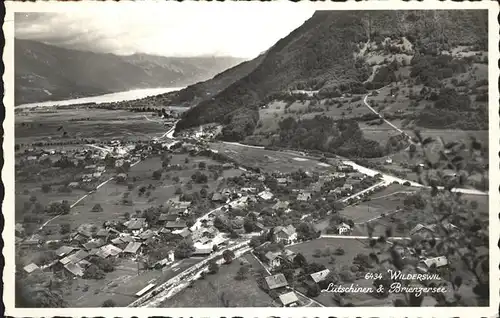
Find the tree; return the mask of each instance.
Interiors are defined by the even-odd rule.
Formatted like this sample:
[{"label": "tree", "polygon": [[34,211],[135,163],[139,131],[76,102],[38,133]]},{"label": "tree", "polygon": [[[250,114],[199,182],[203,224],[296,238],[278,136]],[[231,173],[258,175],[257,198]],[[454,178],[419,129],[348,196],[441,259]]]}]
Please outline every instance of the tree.
[{"label": "tree", "polygon": [[249,270],[247,266],[241,266],[238,271],[235,277],[236,280],[243,280],[247,279],[247,277],[246,275],[248,274]]},{"label": "tree", "polygon": [[309,284],[307,288],[307,296],[310,297],[315,297],[319,296],[319,295],[321,291],[318,285],[316,284]]},{"label": "tree", "polygon": [[213,260],[209,262],[208,271],[209,274],[214,274],[218,272],[219,270],[219,266],[215,260]]},{"label": "tree", "polygon": [[152,175],[152,178],[155,180],[160,180],[162,176],[162,171],[160,170],[155,170]]},{"label": "tree", "polygon": [[66,303],[63,298],[63,295],[60,284],[55,284],[44,275],[42,274],[32,274],[25,277],[16,274],[15,285],[15,301],[16,307],[25,308],[59,308],[66,307]]},{"label": "tree", "polygon": [[191,177],[192,180],[196,183],[206,183],[208,181],[208,177],[204,174],[199,171],[196,171]]},{"label": "tree", "polygon": [[104,301],[102,305],[102,307],[116,307],[116,303],[113,300],[109,299],[105,301]]},{"label": "tree", "polygon": [[203,162],[199,162],[198,167],[200,170],[205,170],[206,168],[206,163],[202,161]]},{"label": "tree", "polygon": [[230,264],[235,257],[235,255],[233,251],[231,250],[225,250],[222,255],[224,259],[227,264]]},{"label": "tree", "polygon": [[247,217],[245,217],[243,226],[246,233],[250,233],[254,231],[255,231],[256,227],[256,222],[253,220]]},{"label": "tree", "polygon": [[41,188],[43,193],[47,193],[51,192],[52,189],[50,185],[48,184],[43,184]]},{"label": "tree", "polygon": [[180,241],[176,248],[174,252],[176,258],[186,258],[190,257],[195,250],[196,250],[191,240],[183,239],[184,240]]},{"label": "tree", "polygon": [[95,264],[91,264],[86,270],[84,273],[83,278],[86,279],[90,279],[99,280],[104,278],[105,276],[104,272],[96,265]]},{"label": "tree", "polygon": [[102,212],[103,210],[102,206],[98,203],[96,204],[95,204],[91,210],[91,212]]},{"label": "tree", "polygon": [[69,223],[62,223],[60,227],[60,234],[64,235],[65,234],[69,233],[71,231],[71,227]]}]

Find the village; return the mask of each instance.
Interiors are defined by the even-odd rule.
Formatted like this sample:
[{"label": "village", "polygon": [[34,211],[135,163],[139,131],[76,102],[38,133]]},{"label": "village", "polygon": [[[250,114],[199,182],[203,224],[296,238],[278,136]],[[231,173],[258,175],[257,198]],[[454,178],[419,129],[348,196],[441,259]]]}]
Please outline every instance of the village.
[{"label": "village", "polygon": [[[51,273],[63,279],[75,279],[84,283],[88,281],[105,282],[110,275],[108,285],[113,284],[113,273],[123,266],[134,269],[135,282],[127,289],[128,297],[110,298],[108,305],[140,304],[156,295],[171,280],[188,273],[191,281],[223,263],[230,263],[235,258],[252,256],[266,274],[259,279],[259,287],[272,297],[274,306],[288,306],[321,305],[320,292],[332,283],[347,282],[362,278],[371,261],[364,258],[353,272],[351,266],[345,265],[338,270],[346,275],[342,278],[316,260],[303,256],[331,258],[326,265],[335,263],[334,258],[344,257],[343,244],[348,237],[369,242],[370,236],[344,210],[368,201],[377,193],[383,192],[394,185],[383,181],[381,175],[367,176],[340,162],[329,167],[327,173],[300,169],[291,173],[269,172],[240,165],[228,156],[210,149],[206,141],[211,139],[213,132],[199,132],[181,139],[153,140],[124,144],[115,139],[102,144],[91,144],[73,150],[43,149],[26,149],[17,163],[24,173],[31,171],[29,175],[20,175],[28,180],[49,174],[59,183],[61,176],[70,175],[72,180],[66,179],[57,191],[64,193],[81,190],[87,192],[84,198],[111,184],[132,189],[133,179],[145,179],[147,176],[132,176],[131,169],[148,158],[161,157],[161,169],[155,170],[148,178],[155,180],[164,179],[164,172],[193,170],[185,186],[194,190],[193,185],[200,186],[198,191],[188,192],[178,186],[173,195],[159,205],[147,204],[147,208],[96,223],[84,223],[75,228],[71,225],[61,225],[58,231],[65,235],[54,235],[49,221],[25,219],[16,224],[16,243],[23,254],[42,253],[41,261],[18,264],[21,275],[33,275],[37,273]],[[418,271],[425,272],[432,268],[447,267],[447,258],[431,251],[417,255],[415,249],[399,247],[401,254],[413,259],[419,264]],[[80,199],[71,206],[68,201],[48,202],[44,207],[31,197],[32,203],[28,209],[39,209],[36,213],[54,215],[52,219],[68,215],[81,204]],[[429,235],[436,224],[419,224],[398,239]],[[119,204],[134,209],[138,207],[127,191]],[[149,196],[155,185],[138,187],[138,196]],[[325,240],[336,242],[338,247],[324,250],[323,245]],[[99,214],[104,209],[97,203],[92,206],[90,214]],[[313,244],[316,248],[293,251],[302,244]],[[46,194],[54,192],[51,185],[43,184],[41,190]],[[351,264],[353,258],[359,258],[365,248],[362,244],[358,253],[349,256]],[[169,182],[184,184],[179,177],[171,176]],[[181,163],[173,163],[175,156],[182,156]],[[102,296],[97,295],[94,301],[102,301]],[[387,299],[383,299],[379,305],[387,304]],[[383,218],[384,212],[373,219]],[[214,182],[206,181],[213,175]],[[230,176],[223,177],[230,170]]]}]

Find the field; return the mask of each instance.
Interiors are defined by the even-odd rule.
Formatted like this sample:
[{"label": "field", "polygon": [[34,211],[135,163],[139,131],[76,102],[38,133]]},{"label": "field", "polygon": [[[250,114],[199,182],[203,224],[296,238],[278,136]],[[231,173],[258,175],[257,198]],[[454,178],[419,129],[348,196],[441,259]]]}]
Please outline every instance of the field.
[{"label": "field", "polygon": [[[160,307],[164,308],[185,307],[224,307],[222,300],[227,301],[227,307],[266,307],[273,306],[273,300],[262,290],[258,286],[252,276],[253,267],[245,280],[239,280],[233,279],[241,266],[238,258],[228,265],[221,265],[218,274],[208,275],[205,278],[194,281],[192,286],[185,289],[178,294],[169,299],[165,300]],[[252,258],[249,254],[243,258]]]},{"label": "field", "polygon": [[[335,264],[340,267],[345,265],[349,266],[352,265],[353,258],[360,253],[370,254],[371,250],[368,245],[368,240],[362,240],[338,238],[321,238],[311,241],[310,241],[287,247],[287,248],[294,252],[303,254],[308,261],[309,262],[313,262],[324,265],[327,268],[332,268],[332,264],[329,263],[331,256],[335,257]],[[327,256],[322,256],[318,258],[313,257],[313,255],[318,248],[322,251],[328,248],[331,252],[331,255]],[[345,250],[345,255],[333,255],[333,253],[337,248],[341,248]]]},{"label": "field", "polygon": [[319,160],[303,158],[299,155],[291,152],[285,152],[268,150],[225,143],[213,143],[211,147],[227,155],[236,160],[239,164],[258,167],[262,170],[270,173],[278,171],[285,173],[296,171],[300,169],[307,171],[314,171],[323,172],[333,169],[318,161]]},{"label": "field", "polygon": [[[74,139],[93,138],[106,139],[119,138],[123,141],[157,137],[161,136],[167,129],[153,117],[151,113],[137,113],[121,110],[110,110],[94,109],[88,110],[80,108],[73,109],[59,109],[56,111],[33,111],[21,114],[16,114],[15,130],[16,144],[26,144],[43,141],[48,142],[54,139],[64,139],[69,140]],[[63,137],[64,131],[68,134]]]},{"label": "field", "polygon": [[[285,118],[290,117],[306,119],[315,117],[317,115],[322,115],[337,119],[343,117],[347,118],[358,117],[370,113],[370,110],[364,106],[362,99],[357,101],[351,102],[352,97],[346,98],[330,98],[335,105],[327,105],[325,99],[319,101],[314,105],[309,101],[295,101],[286,107],[288,103],[283,101],[275,101],[268,104],[267,107],[259,110],[260,123],[254,133],[256,135],[261,133],[274,132],[279,128],[278,123]],[[340,102],[341,107],[338,106]],[[360,94],[359,97],[363,98]]]}]

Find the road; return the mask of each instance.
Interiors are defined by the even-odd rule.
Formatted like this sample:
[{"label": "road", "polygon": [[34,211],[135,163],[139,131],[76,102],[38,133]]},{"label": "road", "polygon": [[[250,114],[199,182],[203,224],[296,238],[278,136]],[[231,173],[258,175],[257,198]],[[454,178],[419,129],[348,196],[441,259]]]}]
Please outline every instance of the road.
[{"label": "road", "polygon": [[409,135],[405,132],[387,120],[379,113],[373,108],[370,106],[367,100],[370,94],[366,94],[368,95],[365,95],[363,101],[365,105],[366,106],[374,113],[386,123],[394,129],[400,133],[408,137],[409,139]]},{"label": "road", "polygon": [[351,199],[363,194],[378,187],[388,185],[388,182],[386,181],[382,181],[359,192],[343,199],[342,198],[341,202],[346,202]]},{"label": "road", "polygon": [[[357,239],[355,240],[362,239],[377,239],[380,237],[372,236],[374,237],[364,236],[360,236],[340,235],[321,235],[320,238],[325,238],[344,239]],[[409,240],[412,238],[410,237],[389,237],[388,240]]]}]

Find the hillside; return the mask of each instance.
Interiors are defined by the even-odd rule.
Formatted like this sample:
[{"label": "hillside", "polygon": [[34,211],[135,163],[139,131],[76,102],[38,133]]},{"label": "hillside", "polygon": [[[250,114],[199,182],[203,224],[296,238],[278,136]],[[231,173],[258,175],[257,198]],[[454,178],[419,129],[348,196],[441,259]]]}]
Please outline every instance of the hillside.
[{"label": "hillside", "polygon": [[263,54],[252,60],[243,62],[218,74],[209,80],[200,82],[189,86],[182,90],[168,94],[170,98],[169,103],[176,106],[195,106],[202,101],[208,99],[212,98],[235,82],[246,76],[258,66],[264,58],[265,54]]},{"label": "hillside", "polygon": [[[260,108],[267,107],[279,95],[294,90],[316,91],[315,99],[322,100],[329,98],[339,98],[343,94],[364,94],[369,90],[407,79],[424,91],[421,98],[433,102],[438,98],[440,88],[458,75],[467,73],[479,63],[488,63],[483,54],[487,47],[487,12],[479,10],[445,11],[366,11],[362,13],[358,11],[318,11],[308,21],[272,46],[261,62],[251,73],[227,87],[213,98],[202,102],[187,112],[178,126],[179,130],[211,122],[224,123],[223,140],[242,140],[254,133],[261,116]],[[438,112],[441,118],[448,116],[449,109],[441,103],[437,110],[428,105],[427,113]],[[452,97],[468,115],[479,111],[469,104],[457,102],[460,98]],[[449,121],[461,121],[462,117],[455,115]],[[468,51],[473,53],[460,56],[457,51]],[[331,117],[336,120],[341,119],[340,115]],[[415,113],[411,116],[420,116]]]},{"label": "hillside", "polygon": [[129,56],[122,56],[65,49],[33,41],[15,39],[15,104],[82,97],[140,88],[185,86],[209,78],[222,71],[239,63],[242,59],[227,57],[166,57],[137,54]]}]

